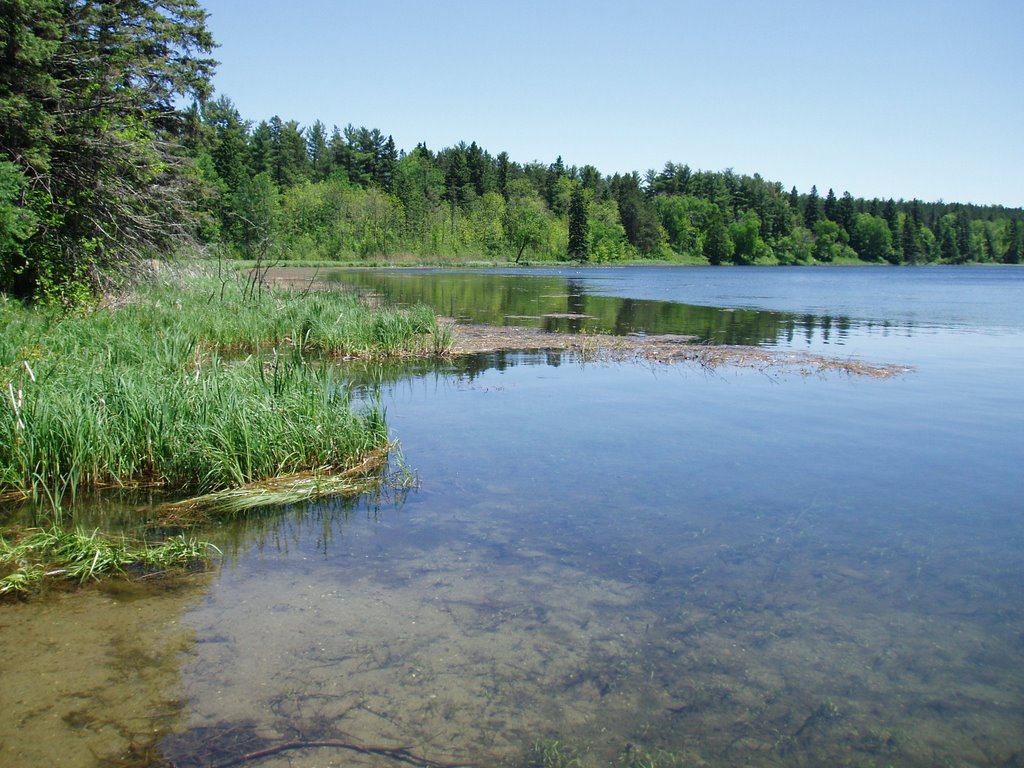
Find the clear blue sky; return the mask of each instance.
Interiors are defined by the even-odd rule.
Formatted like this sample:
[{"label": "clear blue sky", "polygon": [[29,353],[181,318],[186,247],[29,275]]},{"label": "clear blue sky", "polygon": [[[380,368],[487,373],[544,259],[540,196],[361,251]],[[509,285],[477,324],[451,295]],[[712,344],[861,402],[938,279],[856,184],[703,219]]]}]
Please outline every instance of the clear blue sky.
[{"label": "clear blue sky", "polygon": [[504,149],[515,161],[551,163],[560,154],[567,165],[595,164],[603,174],[662,168],[666,161],[690,164],[693,169],[755,173],[806,193],[814,183],[823,196],[830,186],[839,194],[1024,206],[1024,0],[786,1],[555,0],[499,3],[464,0],[204,0],[220,63],[214,83],[219,93],[229,96],[246,119],[257,121],[276,115],[307,126],[318,118],[328,126],[364,125],[393,135],[398,148],[409,150],[422,140],[433,150],[473,140],[495,155]]}]

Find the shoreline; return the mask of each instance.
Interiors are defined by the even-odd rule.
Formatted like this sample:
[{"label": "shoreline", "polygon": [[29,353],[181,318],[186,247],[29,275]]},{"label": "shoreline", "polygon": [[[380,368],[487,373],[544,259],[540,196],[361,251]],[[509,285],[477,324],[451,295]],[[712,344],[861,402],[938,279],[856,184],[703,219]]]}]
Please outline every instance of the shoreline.
[{"label": "shoreline", "polygon": [[[813,353],[772,350],[756,347],[706,344],[691,336],[678,335],[622,336],[598,333],[567,334],[520,326],[496,326],[480,324],[463,324],[450,317],[438,317],[438,323],[451,331],[452,343],[445,354],[451,356],[522,351],[557,351],[577,354],[582,361],[663,364],[691,363],[709,370],[727,366],[775,372],[795,372],[803,375],[837,372],[877,379],[893,378],[912,371],[910,366],[871,363],[851,358],[838,358]],[[266,271],[264,278],[268,283],[296,290],[349,290],[348,287],[319,280],[321,267],[275,267]],[[370,295],[364,298],[375,305],[377,297]]]}]

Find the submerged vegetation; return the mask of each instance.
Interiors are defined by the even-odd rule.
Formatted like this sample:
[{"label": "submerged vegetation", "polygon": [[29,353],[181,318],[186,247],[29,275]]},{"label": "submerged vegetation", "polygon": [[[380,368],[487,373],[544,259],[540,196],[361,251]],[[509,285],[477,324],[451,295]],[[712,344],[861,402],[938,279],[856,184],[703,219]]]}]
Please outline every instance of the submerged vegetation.
[{"label": "submerged vegetation", "polygon": [[[528,760],[528,768],[583,768],[587,764],[578,751],[556,739],[539,739],[534,744]],[[678,768],[684,764],[680,757],[666,750],[656,749],[652,751],[629,744],[619,754],[615,765],[619,768]]]},{"label": "submerged vegetation", "polygon": [[82,583],[111,573],[124,573],[130,569],[143,574],[191,567],[205,562],[212,546],[184,536],[175,536],[155,546],[128,542],[125,538],[108,538],[95,531],[87,533],[79,529],[67,530],[56,524],[48,528],[28,530],[15,535],[11,542],[0,536],[0,596],[25,593],[35,589],[46,579],[60,579]]},{"label": "submerged vegetation", "polygon": [[82,488],[146,485],[189,494],[210,493],[300,472],[341,473],[389,443],[382,412],[374,407],[353,411],[332,358],[406,355],[434,351],[446,338],[429,310],[370,310],[354,296],[336,292],[305,293],[268,287],[255,297],[243,281],[219,281],[203,274],[181,281],[167,275],[120,297],[109,307],[67,315],[42,307],[31,308],[9,299],[0,301],[0,318],[8,331],[0,342],[0,380],[6,402],[0,413],[0,492],[6,496],[73,493]]}]

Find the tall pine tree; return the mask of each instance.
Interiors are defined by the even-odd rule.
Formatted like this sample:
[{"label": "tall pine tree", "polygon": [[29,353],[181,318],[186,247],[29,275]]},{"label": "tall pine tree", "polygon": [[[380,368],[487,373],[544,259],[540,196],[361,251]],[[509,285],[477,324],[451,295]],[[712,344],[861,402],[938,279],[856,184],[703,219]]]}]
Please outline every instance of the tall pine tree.
[{"label": "tall pine tree", "polygon": [[586,261],[589,256],[589,230],[587,197],[584,187],[578,182],[574,182],[568,210],[568,254],[570,258],[580,261]]}]

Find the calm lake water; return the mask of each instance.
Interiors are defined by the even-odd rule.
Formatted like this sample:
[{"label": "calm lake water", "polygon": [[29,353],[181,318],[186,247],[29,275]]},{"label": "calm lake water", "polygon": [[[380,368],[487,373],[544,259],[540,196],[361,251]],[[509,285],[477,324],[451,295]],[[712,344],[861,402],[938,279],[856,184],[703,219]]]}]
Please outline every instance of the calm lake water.
[{"label": "calm lake water", "polygon": [[[974,267],[917,269],[649,268],[568,270],[341,272],[336,279],[400,302],[427,302],[454,318],[557,329],[675,334],[914,366],[912,373],[886,380],[794,372],[587,363],[547,352],[480,355],[437,368],[397,370],[352,382],[358,397],[379,397],[419,486],[358,499],[282,509],[212,534],[227,554],[216,573],[153,590],[112,586],[0,610],[0,642],[4,646],[0,764],[94,766],[129,757],[137,765],[210,766],[291,741],[328,741],[406,749],[431,760],[485,766],[522,766],[535,739],[557,739],[580,752],[586,766],[614,765],[622,751],[669,750],[686,766],[1012,766],[1024,764],[1024,406],[1024,269]],[[260,766],[395,765],[395,760],[322,746],[261,758]]]}]

